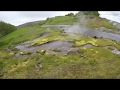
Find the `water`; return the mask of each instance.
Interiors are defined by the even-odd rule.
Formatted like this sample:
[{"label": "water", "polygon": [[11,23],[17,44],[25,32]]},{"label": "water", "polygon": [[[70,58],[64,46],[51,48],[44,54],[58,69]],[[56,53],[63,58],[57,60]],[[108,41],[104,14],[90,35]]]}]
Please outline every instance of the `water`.
[{"label": "water", "polygon": [[[21,51],[33,52],[33,54],[36,53],[37,50],[39,50],[43,49],[47,51],[48,53],[55,54],[62,54],[62,55],[66,54],[70,51],[75,51],[81,48],[89,47],[93,47],[93,46],[88,44],[84,46],[80,47],[73,48],[72,45],[73,47],[73,43],[71,43],[67,41],[54,41],[46,44],[44,44],[40,46],[35,46],[29,47],[31,46],[27,44],[25,45],[20,45],[15,47]],[[47,26],[43,26],[41,27],[48,28],[52,28],[63,29],[64,31],[65,32],[70,34],[70,35],[79,34],[91,36],[95,37],[94,36],[106,38],[118,41],[120,41],[120,35],[118,34],[104,32],[92,29],[84,26],[77,25],[71,26],[73,25],[45,25]],[[112,52],[116,54],[120,54],[120,51],[116,49],[112,50]],[[57,49],[62,51],[60,52],[56,52],[52,51],[52,49]],[[18,53],[17,54],[19,57]]]},{"label": "water", "polygon": [[29,45],[20,45],[15,47],[21,51],[33,52],[34,53],[38,50],[39,50],[43,49],[48,51],[48,52],[52,49],[57,49],[62,50],[65,54],[67,51],[68,50],[74,45],[72,43],[65,41],[54,41],[52,42],[38,46],[35,46],[29,47]]},{"label": "water", "polygon": [[[54,41],[46,44],[44,44],[40,46],[29,47],[29,45],[20,45],[15,47],[21,51],[32,52],[34,55],[38,49],[39,50],[43,49],[47,51],[47,53],[58,55],[65,55],[69,52],[72,51],[76,51],[80,49],[81,48],[90,48],[95,47],[90,44],[87,44],[83,46],[79,47],[72,47],[73,45],[74,44],[67,41]],[[115,48],[114,46],[109,46],[111,47],[115,50],[111,50],[112,52],[116,54],[120,54],[120,51]],[[18,58],[25,57],[21,55],[19,55],[19,51],[15,56]],[[55,52],[51,49],[53,49],[62,50],[59,52]],[[108,48],[107,45],[106,48]],[[28,56],[29,58],[29,55]]]},{"label": "water", "polygon": [[73,29],[75,30],[69,29],[65,29],[65,32],[70,33],[83,34],[83,35],[94,36],[92,37],[96,36],[100,38],[101,37],[110,39],[118,41],[120,41],[120,35],[119,34],[115,34],[111,33],[101,32],[97,30],[92,30],[94,29],[81,27],[79,28],[80,27]]},{"label": "water", "polygon": [[93,37],[96,36],[100,38],[103,37],[103,38],[107,38],[113,40],[120,41],[120,35],[118,34],[104,32],[93,29],[83,26],[77,25],[72,25],[74,26],[70,25],[45,25],[47,26],[43,26],[41,27],[52,28],[50,27],[54,28],[62,29],[60,28],[58,27],[63,27],[61,28],[65,30],[64,31],[67,33],[75,34],[79,34],[91,36]]},{"label": "water", "polygon": [[[87,44],[83,46],[79,47],[72,47],[73,45],[74,44],[67,41],[54,41],[46,44],[40,45],[42,46],[37,46],[29,47],[29,45],[20,45],[15,47],[21,51],[32,52],[34,54],[35,54],[37,50],[41,50],[42,49],[46,50],[47,53],[59,55],[66,55],[68,52],[73,51],[79,50],[81,48],[89,48],[94,47],[90,44]],[[19,58],[24,57],[20,55],[19,56],[19,51],[15,56]],[[61,51],[59,52],[55,52],[51,49],[56,49]]]}]

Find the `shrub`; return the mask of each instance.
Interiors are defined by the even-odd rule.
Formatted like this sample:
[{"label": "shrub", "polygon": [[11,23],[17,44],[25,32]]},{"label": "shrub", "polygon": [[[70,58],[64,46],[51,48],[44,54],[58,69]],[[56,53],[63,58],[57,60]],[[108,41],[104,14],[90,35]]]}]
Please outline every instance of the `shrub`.
[{"label": "shrub", "polygon": [[74,13],[70,13],[68,14],[64,16],[74,16]]}]

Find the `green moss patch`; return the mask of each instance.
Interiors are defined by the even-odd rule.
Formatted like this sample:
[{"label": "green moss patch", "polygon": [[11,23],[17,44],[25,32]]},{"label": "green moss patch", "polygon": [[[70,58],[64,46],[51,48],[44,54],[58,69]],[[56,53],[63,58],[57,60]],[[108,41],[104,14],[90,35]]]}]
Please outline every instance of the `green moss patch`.
[{"label": "green moss patch", "polygon": [[39,54],[44,55],[46,51],[47,50],[37,50],[36,53],[41,53]]},{"label": "green moss patch", "polygon": [[20,55],[31,55],[32,53],[31,52],[27,52],[23,51],[24,52],[20,52]]}]

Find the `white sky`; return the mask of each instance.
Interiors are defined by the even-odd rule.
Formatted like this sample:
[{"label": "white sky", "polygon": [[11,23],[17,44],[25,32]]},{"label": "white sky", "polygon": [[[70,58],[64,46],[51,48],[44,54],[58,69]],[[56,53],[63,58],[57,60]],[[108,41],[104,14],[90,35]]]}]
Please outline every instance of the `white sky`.
[{"label": "white sky", "polygon": [[120,23],[120,11],[99,11],[100,15],[100,17],[103,17],[108,19],[111,20],[115,21]]},{"label": "white sky", "polygon": [[[79,11],[0,11],[0,20],[4,21],[4,22],[12,24],[16,26],[24,23],[34,21],[43,20],[49,17],[59,16],[61,15],[65,15],[71,12],[73,13],[77,13]],[[120,11],[99,11],[101,17],[102,17],[112,20],[119,22],[120,22]]]}]

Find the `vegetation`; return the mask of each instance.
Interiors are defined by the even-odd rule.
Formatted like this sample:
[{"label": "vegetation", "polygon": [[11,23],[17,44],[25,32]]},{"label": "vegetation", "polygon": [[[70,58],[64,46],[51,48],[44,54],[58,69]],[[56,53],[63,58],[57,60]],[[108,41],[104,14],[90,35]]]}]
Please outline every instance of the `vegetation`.
[{"label": "vegetation", "polygon": [[31,40],[40,36],[40,34],[44,32],[46,29],[45,28],[33,27],[24,27],[22,28],[21,28],[5,36],[1,38],[0,39],[0,45],[1,47],[0,48],[11,47],[14,45],[22,43],[26,41]]},{"label": "vegetation", "polygon": [[74,13],[70,13],[68,14],[64,16],[74,16]]},{"label": "vegetation", "polygon": [[99,11],[80,11],[75,15],[79,16],[80,15],[85,15],[94,16],[98,16],[101,15],[97,12]]},{"label": "vegetation", "polygon": [[46,51],[47,50],[38,50],[35,52],[42,54],[40,55],[44,55]]},{"label": "vegetation", "polygon": [[[71,54],[67,56],[55,56],[46,54],[44,55],[37,55],[37,54],[28,58],[18,59],[20,58],[10,58],[6,60],[2,59],[0,60],[1,62],[1,68],[0,75],[1,73],[1,78],[39,78],[65,78],[63,79],[68,78],[119,78],[120,73],[119,71],[120,67],[119,63],[120,63],[119,59],[120,59],[119,55],[117,55],[113,54],[110,50],[104,48],[94,47],[96,48],[92,48],[80,49],[80,51],[83,50],[82,53],[77,54],[79,55],[73,55]],[[36,65],[39,63],[43,66],[38,70],[36,69]]]},{"label": "vegetation", "polygon": [[[48,25],[59,24],[73,24],[77,23],[78,20],[76,19],[77,18],[72,15],[67,15],[69,16],[57,16],[53,18],[49,18],[42,22],[42,25]],[[41,22],[40,23],[41,25]],[[45,24],[43,24],[43,23],[44,23]]]},{"label": "vegetation", "polygon": [[31,55],[33,53],[29,52],[27,52],[23,51],[25,52],[20,52],[20,55]]},{"label": "vegetation", "polygon": [[79,22],[82,24],[84,24],[88,26],[89,27],[94,28],[98,28],[105,27],[107,29],[112,29],[114,31],[119,29],[117,27],[112,24],[114,23],[110,23],[109,20],[108,20],[104,18],[99,17],[99,15],[98,11],[81,11],[76,14],[76,18],[78,18]]},{"label": "vegetation", "polygon": [[0,37],[4,36],[16,30],[17,28],[14,26],[10,24],[6,23],[2,21],[0,23]]},{"label": "vegetation", "polygon": [[[116,54],[112,52],[115,48],[119,50],[120,50],[120,42],[115,41],[113,40],[102,38],[96,38],[77,34],[73,34],[73,35],[67,33],[63,33],[62,30],[52,29],[50,29],[39,27],[43,25],[64,24],[75,24],[79,22],[77,18],[78,15],[82,15],[81,12],[80,12],[75,15],[72,13],[68,14],[64,16],[57,16],[52,18],[48,18],[45,20],[30,24],[24,25],[16,30],[14,30],[10,32],[5,35],[0,38],[0,78],[3,79],[27,79],[34,79],[32,78],[41,79],[53,79],[57,78],[62,79],[69,79],[84,78],[88,79],[97,78],[101,79],[116,78],[120,78],[120,55]],[[58,40],[59,40],[69,42],[74,45],[73,46],[71,50],[71,51],[67,51],[67,54],[63,55],[54,55],[48,52],[45,48],[39,49],[35,53],[24,51],[18,50],[20,49],[14,48],[18,45],[23,44],[31,45],[27,48],[38,46],[45,44],[49,44],[49,42],[52,42]],[[105,27],[105,28],[114,30],[116,29],[107,19],[103,19],[99,17],[99,15],[97,11],[93,12],[94,11],[84,11],[82,12],[88,20],[86,25],[90,27],[95,28]],[[62,49],[50,49],[56,53],[62,53]],[[90,46],[87,47],[88,44],[92,46],[88,47]],[[47,34],[43,34],[47,32]],[[72,50],[74,48],[75,48],[73,51]]]},{"label": "vegetation", "polygon": [[88,21],[87,26],[94,28],[97,28],[104,27],[108,29],[111,29],[116,30],[117,28],[112,24],[114,23],[109,23],[109,20],[97,17],[98,18],[95,18],[91,20]]}]

